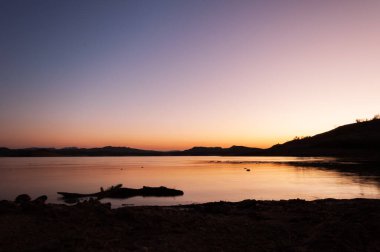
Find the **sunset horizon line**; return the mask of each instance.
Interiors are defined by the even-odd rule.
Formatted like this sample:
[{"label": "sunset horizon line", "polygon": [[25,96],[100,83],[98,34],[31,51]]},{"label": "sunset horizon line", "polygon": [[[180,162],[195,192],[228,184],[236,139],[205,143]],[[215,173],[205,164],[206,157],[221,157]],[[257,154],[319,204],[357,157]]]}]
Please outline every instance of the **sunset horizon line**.
[{"label": "sunset horizon line", "polygon": [[271,148],[273,145],[267,148],[263,147],[259,147],[242,145],[238,145],[234,144],[234,145],[227,146],[217,145],[196,145],[179,149],[174,149],[176,148],[170,149],[171,148],[165,149],[152,149],[141,147],[134,147],[126,145],[123,146],[119,145],[106,145],[90,146],[86,147],[82,146],[67,146],[63,147],[55,146],[39,146],[21,147],[13,148],[15,147],[0,146],[0,148],[4,148],[13,150],[22,149],[92,149],[113,148],[122,148],[135,149],[149,151],[165,152],[178,151],[183,151],[188,150],[194,148],[219,148],[226,149],[234,147],[243,147],[248,148],[263,149],[263,150]]},{"label": "sunset horizon line", "polygon": [[[240,147],[253,148],[265,150],[277,145],[286,143],[293,140],[297,139],[301,139],[307,137],[311,137],[328,132],[343,126],[351,125],[359,123],[368,122],[380,119],[380,114],[375,114],[373,117],[356,119],[356,121],[354,122],[337,125],[329,129],[311,134],[309,135],[295,134],[293,138],[291,137],[286,138],[282,137],[277,137],[278,141],[269,141],[272,143],[260,144],[259,140],[257,145],[246,144],[224,143],[220,140],[219,144],[209,143],[199,141],[199,143],[189,144],[183,144],[178,147],[159,147],[154,144],[130,144],[132,145],[116,143],[112,144],[100,144],[102,143],[91,145],[82,144],[74,145],[69,144],[67,145],[30,145],[8,146],[4,145],[0,147],[1,148],[11,149],[15,150],[20,149],[68,149],[72,148],[81,149],[91,149],[111,147],[116,148],[126,148],[142,150],[149,151],[166,152],[177,151],[183,151],[191,149],[196,147],[213,148],[220,148],[227,149],[233,147]],[[167,146],[165,143],[161,146]]]}]

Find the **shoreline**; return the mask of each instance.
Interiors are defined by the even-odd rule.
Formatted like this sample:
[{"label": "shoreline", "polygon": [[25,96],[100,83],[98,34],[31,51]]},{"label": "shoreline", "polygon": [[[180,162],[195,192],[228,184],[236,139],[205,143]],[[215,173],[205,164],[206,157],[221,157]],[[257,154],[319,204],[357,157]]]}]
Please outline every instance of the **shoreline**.
[{"label": "shoreline", "polygon": [[79,203],[75,205],[32,203],[19,204],[9,201],[0,201],[0,251],[200,251],[380,251],[380,242],[378,238],[380,231],[380,199],[324,199],[308,201],[296,199],[275,201],[247,200],[236,202],[214,202],[199,204],[168,206],[128,206],[112,209],[110,204],[103,204],[96,200]]}]

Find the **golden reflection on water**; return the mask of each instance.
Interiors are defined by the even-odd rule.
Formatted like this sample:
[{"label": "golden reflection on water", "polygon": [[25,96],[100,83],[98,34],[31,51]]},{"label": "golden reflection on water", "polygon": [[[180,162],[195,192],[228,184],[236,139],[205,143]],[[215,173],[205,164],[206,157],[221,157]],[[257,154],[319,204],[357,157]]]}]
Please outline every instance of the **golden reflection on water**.
[{"label": "golden reflection on water", "polygon": [[[27,193],[34,197],[44,194],[48,195],[50,202],[58,202],[57,191],[78,192],[85,193],[98,191],[101,186],[106,187],[120,183],[126,187],[137,188],[144,186],[163,186],[184,190],[184,196],[167,198],[137,197],[121,200],[102,200],[112,202],[115,207],[124,204],[151,205],[164,205],[197,203],[215,201],[238,201],[246,199],[259,199],[272,200],[298,198],[309,200],[323,198],[380,198],[380,187],[376,181],[363,179],[357,175],[339,172],[332,170],[324,170],[313,167],[297,167],[289,164],[269,163],[256,163],[252,161],[307,161],[321,159],[284,157],[56,157],[52,158],[0,158],[0,199],[14,199],[18,194]],[[250,169],[249,173],[245,168]]]}]

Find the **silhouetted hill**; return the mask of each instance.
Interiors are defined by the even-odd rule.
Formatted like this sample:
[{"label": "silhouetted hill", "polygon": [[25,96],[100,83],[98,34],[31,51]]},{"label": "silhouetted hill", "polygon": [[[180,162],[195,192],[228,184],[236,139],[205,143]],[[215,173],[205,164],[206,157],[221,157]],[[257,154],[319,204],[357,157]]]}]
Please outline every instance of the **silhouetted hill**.
[{"label": "silhouetted hill", "polygon": [[241,146],[233,146],[229,148],[215,147],[194,147],[190,149],[182,151],[162,151],[144,150],[125,147],[116,147],[108,146],[100,148],[78,148],[74,147],[58,149],[52,148],[34,148],[18,149],[0,148],[0,156],[15,156],[13,157],[23,156],[27,157],[34,156],[164,156],[209,156],[213,155],[218,156],[251,156],[266,155],[271,156],[278,155],[287,156],[291,155],[298,156],[369,156],[379,158],[380,154],[380,119],[374,119],[370,121],[367,121],[341,126],[333,130],[310,137],[292,140],[283,144],[279,144],[267,149],[254,148]]},{"label": "silhouetted hill", "polygon": [[12,150],[8,148],[2,147],[0,147],[0,156],[9,156],[11,154]]},{"label": "silhouetted hill", "polygon": [[194,147],[190,149],[183,151],[180,152],[181,155],[202,156],[218,155],[231,156],[257,155],[261,153],[264,149],[239,146],[233,146],[229,148],[213,147]]},{"label": "silhouetted hill", "polygon": [[52,148],[36,148],[14,149],[0,148],[0,156],[22,156],[26,157],[37,156],[83,156],[146,156],[163,155],[163,153],[159,151],[143,150],[126,147],[117,147],[108,146],[100,148],[74,148],[76,147],[58,149]]},{"label": "silhouetted hill", "polygon": [[267,149],[268,154],[277,155],[319,155],[317,156],[326,155],[336,156],[347,155],[372,155],[370,156],[380,155],[380,119],[374,119],[374,120],[344,125],[330,131],[313,136],[300,139],[296,139]]},{"label": "silhouetted hill", "polygon": [[233,146],[229,148],[213,147],[194,147],[190,149],[182,151],[158,151],[135,149],[127,147],[118,147],[106,146],[108,147],[96,148],[78,148],[74,147],[58,149],[52,148],[34,148],[16,149],[0,148],[0,156],[19,157],[38,157],[61,156],[165,156],[205,156],[220,155],[231,156],[254,155],[259,155],[263,150],[263,149],[238,146]]}]

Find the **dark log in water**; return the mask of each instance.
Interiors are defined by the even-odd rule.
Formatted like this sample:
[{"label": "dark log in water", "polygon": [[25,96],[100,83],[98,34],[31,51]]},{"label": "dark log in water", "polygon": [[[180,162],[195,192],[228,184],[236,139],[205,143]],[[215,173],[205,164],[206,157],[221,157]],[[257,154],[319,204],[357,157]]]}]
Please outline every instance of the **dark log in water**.
[{"label": "dark log in water", "polygon": [[118,186],[113,186],[106,190],[101,189],[101,191],[94,193],[86,194],[76,193],[60,192],[56,192],[62,196],[64,200],[69,199],[76,199],[86,197],[95,197],[99,199],[106,198],[128,198],[138,196],[143,196],[166,197],[181,196],[184,194],[183,191],[169,188],[163,186],[159,187],[150,187],[144,186],[139,189],[127,188],[123,188],[121,184],[117,185]]}]

